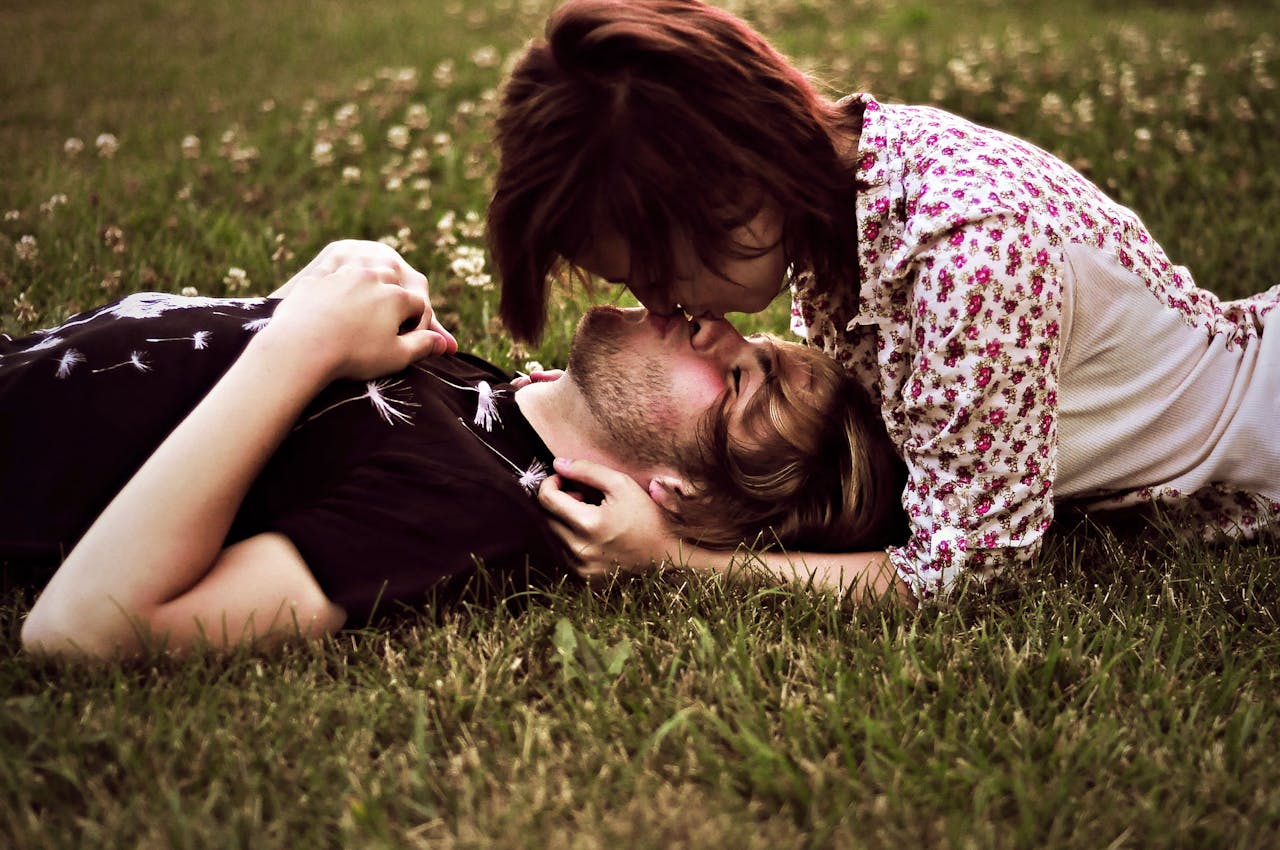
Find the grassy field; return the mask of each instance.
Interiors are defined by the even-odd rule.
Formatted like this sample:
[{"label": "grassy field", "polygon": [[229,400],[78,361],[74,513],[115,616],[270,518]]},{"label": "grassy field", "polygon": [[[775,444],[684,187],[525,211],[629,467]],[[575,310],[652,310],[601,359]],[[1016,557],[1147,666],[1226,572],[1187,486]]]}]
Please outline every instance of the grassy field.
[{"label": "grassy field", "polygon": [[[18,654],[17,634],[28,599],[16,592],[0,600],[0,847],[1161,847],[1267,847],[1280,845],[1280,545],[1204,550],[1155,535],[1137,541],[1092,528],[1054,532],[1038,565],[939,611],[849,610],[825,595],[755,585],[649,579],[594,595],[565,588],[524,609],[461,607],[273,656],[163,660],[93,669],[49,665]],[[219,294],[266,293],[330,239],[386,238],[429,275],[442,313],[465,347],[512,367],[561,363],[581,296],[566,294],[542,348],[514,347],[498,325],[480,225],[493,158],[485,134],[503,67],[552,5],[543,1],[63,0],[0,3],[0,329],[17,335],[134,289]],[[835,91],[869,88],[884,99],[933,103],[1022,134],[1063,156],[1140,213],[1177,261],[1224,296],[1246,295],[1280,281],[1280,39],[1280,13],[1272,3],[959,1],[873,4],[864,0],[736,0],[739,9]],[[784,329],[784,304],[746,326]]]}]

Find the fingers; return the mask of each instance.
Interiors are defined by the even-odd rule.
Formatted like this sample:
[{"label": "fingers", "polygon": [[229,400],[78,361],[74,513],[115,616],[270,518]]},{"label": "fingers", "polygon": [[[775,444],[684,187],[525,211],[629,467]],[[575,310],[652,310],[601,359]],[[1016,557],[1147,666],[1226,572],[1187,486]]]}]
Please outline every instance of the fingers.
[{"label": "fingers", "polygon": [[600,511],[599,507],[585,503],[575,494],[565,491],[563,487],[564,480],[558,475],[547,476],[540,487],[538,495],[540,504],[552,517],[577,534],[584,534],[589,536],[597,524],[596,517]]},{"label": "fingers", "polygon": [[590,486],[602,492],[608,500],[609,495],[627,486],[638,487],[629,476],[611,468],[589,460],[562,458],[556,458],[554,464],[556,472],[568,479]]},{"label": "fingers", "polygon": [[449,353],[449,341],[432,330],[418,328],[399,335],[397,341],[403,353],[405,365],[424,358]]},{"label": "fingers", "polygon": [[444,345],[443,350],[436,352],[452,354],[457,352],[458,345],[456,340],[452,334],[442,325],[432,311],[427,329],[435,333],[442,338]]}]

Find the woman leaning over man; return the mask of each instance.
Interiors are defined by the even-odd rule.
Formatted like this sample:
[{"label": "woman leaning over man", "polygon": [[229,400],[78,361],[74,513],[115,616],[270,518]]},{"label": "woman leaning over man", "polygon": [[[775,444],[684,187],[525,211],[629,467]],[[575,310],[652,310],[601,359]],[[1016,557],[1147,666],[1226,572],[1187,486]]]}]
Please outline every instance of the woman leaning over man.
[{"label": "woman leaning over man", "polygon": [[[1280,449],[1270,431],[1280,416],[1280,332],[1264,333],[1280,287],[1231,303],[1195,286],[1187,269],[1173,264],[1139,219],[1066,164],[1030,143],[933,108],[885,104],[864,93],[831,102],[744,21],[697,0],[571,0],[559,8],[511,72],[496,127],[501,159],[489,215],[490,244],[503,279],[502,315],[516,336],[535,339],[543,329],[548,276],[561,262],[628,287],[651,311],[699,316],[763,310],[786,283],[791,284],[793,330],[845,366],[870,392],[909,471],[901,502],[910,522],[910,539],[886,551],[803,557],[801,570],[828,584],[923,599],[946,593],[962,575],[986,576],[1032,559],[1060,501],[1070,500],[1089,510],[1155,505],[1203,535],[1251,536],[1274,529],[1280,514]],[[671,557],[710,571],[724,567],[724,554],[680,548],[642,489],[599,465],[561,460],[541,498],[588,575]],[[600,506],[580,503],[562,492],[564,478],[591,484],[606,495]],[[793,555],[765,555],[770,569],[791,576]]]}]

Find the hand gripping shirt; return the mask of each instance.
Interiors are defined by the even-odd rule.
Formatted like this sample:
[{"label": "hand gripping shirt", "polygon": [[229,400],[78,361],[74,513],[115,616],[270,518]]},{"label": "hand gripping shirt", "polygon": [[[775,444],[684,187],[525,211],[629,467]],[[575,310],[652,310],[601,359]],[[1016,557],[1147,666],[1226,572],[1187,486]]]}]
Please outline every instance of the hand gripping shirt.
[{"label": "hand gripping shirt", "polygon": [[[1113,420],[1123,419],[1141,443],[1141,423],[1165,421],[1195,405],[1176,407],[1167,399],[1183,385],[1166,371],[1157,380],[1150,369],[1159,348],[1136,337],[1112,351],[1106,331],[1153,334],[1172,323],[1186,332],[1182,351],[1232,352],[1214,363],[1239,387],[1240,353],[1256,360],[1265,319],[1280,296],[1279,288],[1233,303],[1196,287],[1186,269],[1173,265],[1134,213],[1114,202],[1067,164],[1024,141],[933,108],[881,104],[865,93],[844,101],[864,114],[857,163],[857,212],[860,276],[857,287],[821,286],[809,274],[798,277],[793,287],[792,329],[851,370],[879,404],[889,432],[909,468],[903,503],[913,531],[907,543],[888,552],[896,571],[921,599],[944,592],[965,572],[983,577],[1033,557],[1054,515],[1054,498],[1082,498],[1086,507],[1111,508],[1155,502],[1193,515],[1200,526],[1236,533],[1265,526],[1280,512],[1280,495],[1245,491],[1229,480],[1232,463],[1196,455],[1158,470],[1137,463],[1090,477],[1079,473],[1125,450],[1106,438]],[[1123,328],[1112,321],[1105,295],[1111,280],[1128,284],[1134,313]],[[1255,392],[1248,401],[1254,423],[1273,415],[1275,401]],[[1236,454],[1257,444],[1257,427],[1224,438]],[[1110,396],[1091,393],[1087,379],[1111,375]],[[1066,461],[1072,474],[1059,483],[1058,470]],[[1072,355],[1071,374],[1064,373],[1064,353]],[[1136,314],[1163,320],[1144,323]]]},{"label": "hand gripping shirt", "polygon": [[[227,543],[265,532],[280,532],[292,541],[329,599],[346,608],[348,625],[360,627],[376,615],[425,602],[430,594],[466,583],[482,562],[490,575],[513,582],[553,580],[564,574],[565,555],[536,502],[536,489],[551,466],[551,453],[519,411],[506,376],[480,359],[461,356],[425,358],[399,373],[368,382],[338,381],[325,388],[311,403],[255,481],[235,517]],[[58,562],[164,438],[200,400],[271,317],[279,300],[190,298],[142,292],[71,319],[59,327],[18,340],[0,339],[0,561],[27,583],[42,585]]]}]

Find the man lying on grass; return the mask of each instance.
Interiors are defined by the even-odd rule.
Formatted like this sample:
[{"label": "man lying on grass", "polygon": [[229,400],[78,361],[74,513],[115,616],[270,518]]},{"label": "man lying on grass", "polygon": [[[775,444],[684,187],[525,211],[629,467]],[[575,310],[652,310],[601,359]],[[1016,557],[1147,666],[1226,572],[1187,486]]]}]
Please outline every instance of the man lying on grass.
[{"label": "man lying on grass", "polygon": [[161,647],[171,650],[318,636],[424,599],[442,583],[471,576],[478,561],[498,575],[555,581],[570,561],[533,498],[557,454],[594,459],[628,471],[665,508],[681,532],[704,545],[734,546],[744,539],[827,548],[877,544],[902,526],[893,513],[901,480],[879,424],[854,383],[818,351],[762,337],[745,339],[726,321],[692,321],[596,307],[579,324],[564,378],[516,387],[489,363],[460,354],[425,300],[425,280],[385,245],[349,242],[332,245],[270,299],[215,299],[139,293],[21,340],[0,340],[0,477],[6,498],[0,518],[0,562],[57,567],[22,628],[23,646],[46,654],[108,656]]}]

